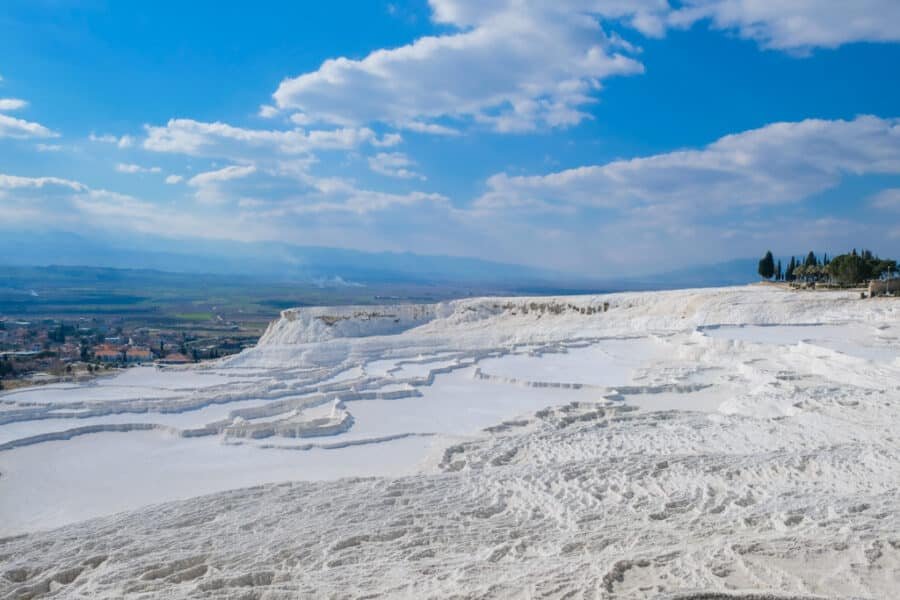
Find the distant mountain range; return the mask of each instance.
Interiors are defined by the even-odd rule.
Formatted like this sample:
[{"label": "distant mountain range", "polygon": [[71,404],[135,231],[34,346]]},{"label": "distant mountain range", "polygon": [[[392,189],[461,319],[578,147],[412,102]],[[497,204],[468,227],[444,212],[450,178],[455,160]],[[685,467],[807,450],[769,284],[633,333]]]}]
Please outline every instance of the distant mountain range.
[{"label": "distant mountain range", "polygon": [[406,253],[370,252],[333,248],[264,242],[253,243],[176,241],[153,238],[134,237],[127,240],[102,241],[67,232],[48,232],[34,233],[4,232],[0,239],[0,263],[12,266],[87,266],[126,269],[138,268],[177,273],[196,273],[250,276],[268,280],[317,283],[335,286],[374,283],[468,283],[498,281],[502,283],[559,280],[559,274],[529,267],[471,258]]},{"label": "distant mountain range", "polygon": [[239,276],[282,283],[293,282],[333,287],[391,283],[424,285],[433,284],[484,285],[492,288],[530,294],[679,288],[745,284],[756,281],[756,259],[742,259],[711,265],[686,268],[649,276],[610,278],[588,278],[568,273],[473,258],[405,253],[375,252],[264,242],[177,241],[137,236],[119,240],[101,240],[66,232],[7,232],[0,234],[0,266],[83,266],[119,269],[146,269],[164,272]]},{"label": "distant mountain range", "polygon": [[626,278],[622,280],[630,289],[674,289],[683,288],[746,285],[761,280],[757,273],[758,259],[736,259],[719,263],[694,266],[665,272],[650,276]]}]

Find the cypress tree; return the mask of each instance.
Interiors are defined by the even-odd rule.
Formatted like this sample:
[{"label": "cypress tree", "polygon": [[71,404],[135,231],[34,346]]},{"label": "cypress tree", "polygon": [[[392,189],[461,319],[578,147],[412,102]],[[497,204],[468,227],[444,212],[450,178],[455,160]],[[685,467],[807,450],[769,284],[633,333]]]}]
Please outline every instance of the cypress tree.
[{"label": "cypress tree", "polygon": [[817,266],[817,259],[813,251],[810,251],[808,254],[805,262],[804,265],[808,267],[813,266]]},{"label": "cypress tree", "polygon": [[783,280],[783,276],[782,265],[780,258],[777,262],[777,263],[775,271],[775,275],[776,281],[780,281]]},{"label": "cypress tree", "polygon": [[758,270],[759,275],[765,279],[771,279],[775,272],[774,260],[771,251],[767,251],[764,257],[759,261]]}]

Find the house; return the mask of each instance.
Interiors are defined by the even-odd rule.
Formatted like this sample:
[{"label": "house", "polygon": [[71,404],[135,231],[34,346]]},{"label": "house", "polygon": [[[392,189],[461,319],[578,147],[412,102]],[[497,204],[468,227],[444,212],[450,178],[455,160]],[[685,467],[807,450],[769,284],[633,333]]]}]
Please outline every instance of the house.
[{"label": "house", "polygon": [[146,347],[136,346],[128,346],[125,351],[125,360],[129,363],[140,363],[152,360],[152,355],[150,349]]},{"label": "house", "polygon": [[106,344],[95,347],[93,352],[94,358],[102,362],[112,363],[123,361],[123,352],[116,347]]},{"label": "house", "polygon": [[185,355],[181,353],[172,353],[163,358],[158,361],[162,364],[185,364],[193,362],[190,358]]}]

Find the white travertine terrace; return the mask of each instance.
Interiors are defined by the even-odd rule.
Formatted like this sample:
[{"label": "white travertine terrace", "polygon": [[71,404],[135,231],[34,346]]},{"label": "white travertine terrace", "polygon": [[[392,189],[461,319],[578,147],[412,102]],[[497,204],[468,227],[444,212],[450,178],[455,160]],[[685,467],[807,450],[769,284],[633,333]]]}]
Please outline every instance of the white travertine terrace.
[{"label": "white travertine terrace", "polygon": [[802,293],[755,287],[550,298],[479,298],[429,305],[292,309],[272,324],[255,349],[189,370],[141,368],[88,385],[46,387],[0,395],[0,537],[0,597],[129,597],[210,598],[385,597],[816,598],[890,598],[900,584],[900,303],[837,292]]}]

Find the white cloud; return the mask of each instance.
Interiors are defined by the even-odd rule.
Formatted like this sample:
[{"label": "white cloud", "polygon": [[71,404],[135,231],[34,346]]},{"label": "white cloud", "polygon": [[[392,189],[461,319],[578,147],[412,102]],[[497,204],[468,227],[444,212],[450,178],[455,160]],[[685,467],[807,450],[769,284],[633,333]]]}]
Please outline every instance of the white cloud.
[{"label": "white cloud", "polygon": [[93,142],[113,144],[123,149],[128,148],[134,145],[134,138],[128,135],[118,136],[109,134],[97,135],[93,132],[89,134],[88,139]]},{"label": "white cloud", "polygon": [[794,202],[834,187],[845,177],[855,175],[900,173],[900,120],[863,116],[851,121],[806,120],[801,122],[772,124],[762,128],[724,137],[700,150],[687,150],[566,170],[541,176],[513,176],[498,174],[488,180],[488,191],[474,203],[478,210],[517,210],[536,207],[548,209],[572,206],[588,206],[622,210],[644,209],[658,217],[668,211],[696,211],[712,213],[737,207]]},{"label": "white cloud", "polygon": [[358,189],[348,185],[342,185],[335,187],[324,185],[317,190],[312,202],[302,203],[281,203],[278,208],[269,213],[269,217],[281,214],[288,214],[299,216],[312,214],[347,213],[359,216],[416,206],[418,211],[429,205],[446,208],[449,199],[439,194],[416,191],[404,194],[394,194],[371,190]]},{"label": "white cloud", "polygon": [[183,181],[183,176],[179,175],[168,175],[165,179],[165,183],[172,185],[177,184]]},{"label": "white cloud", "polygon": [[460,131],[456,129],[447,126],[434,123],[424,123],[417,121],[408,121],[395,124],[398,128],[415,132],[433,135],[455,136],[460,135]]},{"label": "white cloud", "polygon": [[252,165],[240,166],[233,165],[218,170],[200,173],[188,180],[188,185],[195,187],[201,187],[212,183],[237,179],[246,177],[256,171],[256,167]]},{"label": "white cloud", "polygon": [[389,133],[384,135],[381,139],[372,141],[372,145],[378,147],[392,147],[398,145],[402,143],[403,139],[401,135],[396,133]]},{"label": "white cloud", "polygon": [[47,187],[61,187],[76,191],[85,191],[87,187],[76,181],[54,177],[29,177],[0,174],[0,190],[6,190],[25,189],[30,188],[39,189]]},{"label": "white cloud", "polygon": [[[343,246],[365,249],[409,249],[420,232],[447,221],[449,202],[444,196],[422,192],[393,194],[361,189],[342,179],[312,178],[301,173],[270,173],[238,166],[202,174],[194,183],[200,186],[218,185],[224,195],[221,203],[196,204],[179,202],[152,202],[102,189],[94,189],[75,181],[51,177],[35,178],[0,175],[0,215],[5,222],[30,227],[80,231],[109,229],[118,232],[133,231],[170,237],[282,241],[291,240],[309,244],[334,245],[340,239]],[[241,193],[281,183],[278,193],[259,198]],[[386,246],[383,232],[403,224],[390,239],[392,245]]]},{"label": "white cloud", "polygon": [[76,181],[55,177],[29,177],[0,174],[0,219],[5,225],[27,223],[42,226],[51,223],[71,221],[66,209],[70,199],[73,195],[86,192],[89,188]]},{"label": "white cloud", "polygon": [[[304,113],[300,112],[296,112],[290,116],[289,120],[293,123],[297,125],[306,126],[316,122]],[[273,107],[273,109],[277,111],[277,108]]]},{"label": "white cloud", "polygon": [[74,195],[69,199],[74,218],[88,227],[100,227],[118,231],[127,230],[172,238],[229,239],[246,241],[267,237],[268,233],[265,227],[237,215],[209,214],[186,212],[169,205],[164,205],[101,189]]},{"label": "white cloud", "polygon": [[425,180],[426,178],[414,170],[415,164],[408,156],[403,153],[396,152],[394,153],[379,153],[368,158],[368,163],[371,170],[377,173],[391,177],[406,179],[415,179]]},{"label": "white cloud", "polygon": [[266,130],[242,128],[219,122],[208,123],[187,119],[172,119],[164,126],[146,126],[147,136],[143,143],[144,148],[152,151],[237,159],[252,159],[258,157],[260,152],[291,155],[306,154],[318,150],[347,150],[356,148],[363,144],[384,144],[390,137],[379,138],[370,128],[344,128],[307,131],[303,129],[279,130]]},{"label": "white cloud", "polygon": [[742,37],[754,40],[766,48],[803,51],[816,47],[833,48],[844,44],[863,41],[880,42],[900,42],[900,3],[895,0],[812,1],[756,0],[686,0],[681,7],[670,15],[669,20],[673,25],[689,25],[699,20],[709,19],[714,28],[736,30]]},{"label": "white cloud", "polygon": [[18,110],[23,108],[27,106],[27,102],[23,100],[14,98],[0,98],[0,111],[7,111]]},{"label": "white cloud", "polygon": [[33,138],[46,138],[59,137],[59,134],[38,123],[12,117],[4,114],[0,114],[0,138],[26,139]]},{"label": "white cloud", "polygon": [[161,173],[161,167],[145,167],[137,164],[121,163],[116,164],[116,171],[122,173],[134,174],[143,173]]},{"label": "white cloud", "polygon": [[57,152],[62,150],[63,146],[57,144],[53,144],[37,143],[34,147],[40,152]]},{"label": "white cloud", "polygon": [[93,189],[79,182],[55,177],[24,177],[0,174],[0,216],[5,224],[15,223],[21,226],[62,230],[85,231],[103,229],[119,232],[130,231],[173,237],[249,240],[260,239],[276,239],[277,235],[269,227],[243,215],[204,213],[179,210],[172,204],[145,201],[131,196],[102,189]]},{"label": "white cloud", "polygon": [[507,2],[466,2],[435,0],[431,2],[435,21],[457,28],[454,33],[420,38],[413,43],[395,49],[375,51],[360,61],[341,57],[324,62],[318,70],[284,80],[273,95],[278,107],[299,111],[320,121],[349,125],[380,121],[400,127],[446,134],[456,129],[435,119],[476,120],[500,131],[517,131],[576,124],[588,116],[581,109],[591,101],[603,78],[643,72],[641,64],[622,53],[623,47],[602,30],[598,18],[621,19],[648,34],[661,33],[660,3],[654,0],[639,1]]},{"label": "white cloud", "polygon": [[335,177],[317,177],[310,174],[305,165],[294,162],[277,162],[262,168],[257,165],[234,165],[199,174],[188,181],[188,185],[196,189],[195,197],[202,205],[251,209],[263,220],[275,220],[314,214],[325,220],[329,215],[346,214],[363,215],[414,206],[439,205],[450,208],[449,200],[441,195],[418,191],[402,194],[387,193],[360,188],[348,180]]},{"label": "white cloud", "polygon": [[195,197],[200,203],[212,204],[225,203],[229,198],[228,192],[224,191],[222,185],[226,182],[242,179],[254,174],[257,170],[254,165],[233,165],[217,170],[204,172],[194,176],[187,181],[188,185],[196,189]]},{"label": "white cloud", "polygon": [[883,190],[872,197],[870,203],[873,207],[878,209],[900,211],[900,188],[891,188]]},{"label": "white cloud", "polygon": [[269,105],[262,105],[259,107],[258,114],[259,116],[265,118],[272,118],[276,116],[280,111],[276,107]]},{"label": "white cloud", "polygon": [[117,137],[110,134],[98,135],[92,132],[91,132],[88,137],[89,140],[93,142],[108,143],[117,143],[118,139]]}]

